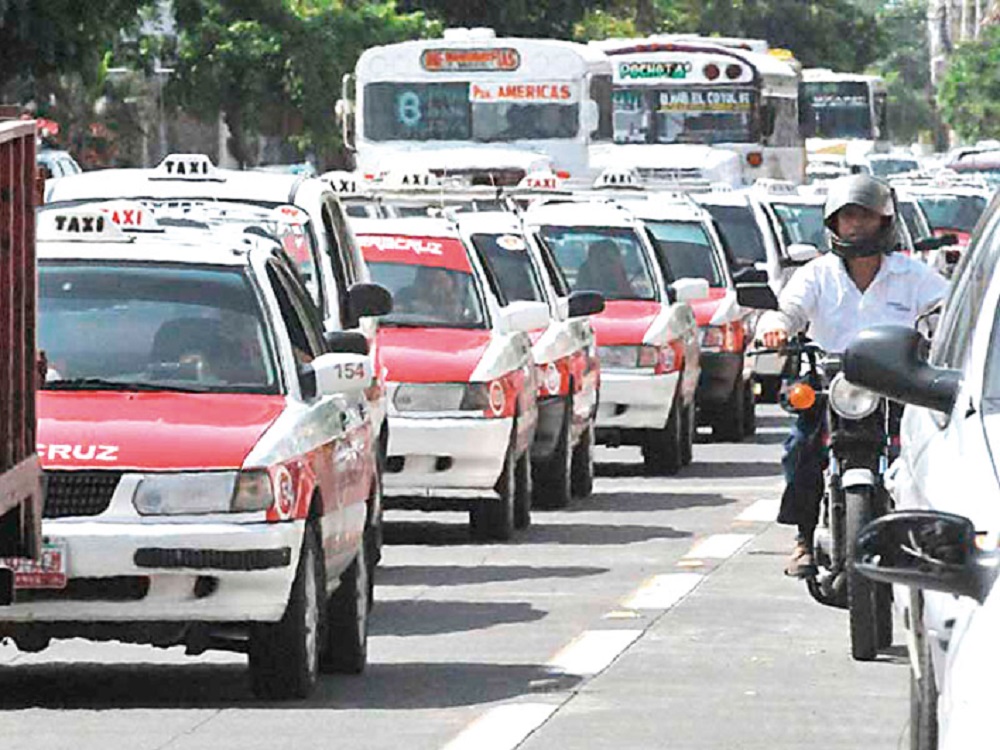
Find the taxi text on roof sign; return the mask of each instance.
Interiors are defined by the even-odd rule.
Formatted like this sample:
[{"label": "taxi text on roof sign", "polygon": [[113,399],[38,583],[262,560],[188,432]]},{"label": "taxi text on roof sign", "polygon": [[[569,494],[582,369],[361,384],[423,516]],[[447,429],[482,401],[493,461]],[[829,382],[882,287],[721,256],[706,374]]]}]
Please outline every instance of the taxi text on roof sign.
[{"label": "taxi text on roof sign", "polygon": [[89,242],[126,242],[130,239],[122,232],[121,228],[102,212],[96,210],[68,212],[42,211],[38,219],[38,239],[44,241]]},{"label": "taxi text on roof sign", "polygon": [[155,174],[150,179],[177,179],[199,181],[222,181],[223,179],[219,174],[208,156],[204,154],[172,154],[165,157],[155,170]]},{"label": "taxi text on roof sign", "polygon": [[458,71],[514,71],[520,67],[520,54],[515,48],[461,49],[433,48],[422,51],[420,62],[425,70],[433,72]]}]

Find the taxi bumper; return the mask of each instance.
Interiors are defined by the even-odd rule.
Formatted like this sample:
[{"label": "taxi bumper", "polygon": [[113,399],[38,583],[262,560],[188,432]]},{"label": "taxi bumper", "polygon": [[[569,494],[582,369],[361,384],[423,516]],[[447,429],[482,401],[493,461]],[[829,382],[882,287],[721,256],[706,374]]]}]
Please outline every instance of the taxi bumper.
[{"label": "taxi bumper", "polygon": [[384,491],[387,496],[428,494],[432,490],[467,490],[492,491],[502,470],[513,427],[513,418],[402,417],[391,415],[389,419],[390,431],[387,467],[384,477]]},{"label": "taxi bumper", "polygon": [[679,373],[675,372],[665,374],[609,372],[604,370],[601,377],[601,388],[597,412],[596,425],[598,432],[598,442],[603,442],[601,430],[661,429],[666,424],[679,380]]},{"label": "taxi bumper", "polygon": [[47,541],[60,543],[65,555],[66,587],[61,589],[17,589],[14,603],[0,607],[0,635],[8,623],[39,622],[275,622],[283,616],[296,571],[305,521],[270,523],[197,522],[188,517],[173,517],[169,523],[47,520],[42,525]]}]

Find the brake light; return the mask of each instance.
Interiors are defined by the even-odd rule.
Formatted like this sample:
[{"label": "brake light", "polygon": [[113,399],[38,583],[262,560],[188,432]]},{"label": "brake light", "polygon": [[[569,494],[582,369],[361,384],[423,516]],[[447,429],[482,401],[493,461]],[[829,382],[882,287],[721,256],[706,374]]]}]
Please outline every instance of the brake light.
[{"label": "brake light", "polygon": [[719,77],[720,73],[720,69],[717,65],[713,63],[706,64],[703,69],[703,72],[706,78],[711,81],[715,80]]},{"label": "brake light", "polygon": [[679,371],[683,362],[683,344],[679,341],[672,341],[665,346],[656,348],[658,353],[657,359],[654,369],[655,374],[666,374]]},{"label": "brake light", "polygon": [[745,336],[745,330],[742,319],[718,326],[708,326],[703,329],[702,338],[702,348],[707,350],[737,353],[743,351]]},{"label": "brake light", "polygon": [[557,170],[555,173],[558,178],[562,180],[566,180],[571,177],[571,173],[567,171],[563,170]]}]

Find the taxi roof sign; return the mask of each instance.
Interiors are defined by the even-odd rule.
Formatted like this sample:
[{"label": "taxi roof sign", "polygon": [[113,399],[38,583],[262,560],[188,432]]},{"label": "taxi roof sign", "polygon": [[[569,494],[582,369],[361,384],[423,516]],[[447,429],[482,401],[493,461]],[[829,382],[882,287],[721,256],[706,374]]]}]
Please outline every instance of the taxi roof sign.
[{"label": "taxi roof sign", "polygon": [[104,212],[98,209],[65,211],[44,210],[39,213],[37,235],[38,241],[84,242],[129,242],[133,239],[128,237],[116,223]]},{"label": "taxi roof sign", "polygon": [[609,188],[642,189],[639,176],[635,170],[630,168],[625,168],[609,167],[600,174],[595,181],[593,187],[595,189],[604,189]]},{"label": "taxi roof sign", "polygon": [[363,176],[360,180],[356,173],[342,170],[335,170],[321,174],[321,178],[329,184],[334,193],[344,196],[353,195],[357,195],[361,192],[359,188],[363,181]]},{"label": "taxi roof sign", "polygon": [[752,188],[770,195],[794,195],[798,194],[798,186],[791,181],[769,178],[759,178],[753,183]]},{"label": "taxi roof sign", "polygon": [[530,172],[523,177],[517,186],[519,189],[542,190],[559,190],[563,187],[561,179],[553,172],[547,169]]},{"label": "taxi roof sign", "polygon": [[150,208],[141,203],[128,201],[114,201],[96,205],[95,207],[107,215],[113,223],[119,226],[123,231],[132,232],[160,232],[164,231],[163,227],[158,223]]},{"label": "taxi roof sign", "polygon": [[435,188],[440,186],[440,182],[436,175],[428,171],[415,171],[409,172],[402,171],[398,172],[389,172],[384,179],[384,184],[388,187],[396,189],[420,189]]},{"label": "taxi roof sign", "polygon": [[224,181],[225,179],[219,172],[208,156],[204,154],[171,154],[166,156],[156,168],[149,179],[170,180],[205,181]]}]

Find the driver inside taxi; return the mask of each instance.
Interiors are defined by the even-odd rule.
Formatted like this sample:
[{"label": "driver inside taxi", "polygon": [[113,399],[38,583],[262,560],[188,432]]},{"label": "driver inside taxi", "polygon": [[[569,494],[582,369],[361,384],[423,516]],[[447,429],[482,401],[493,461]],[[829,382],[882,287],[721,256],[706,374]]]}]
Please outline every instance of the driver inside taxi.
[{"label": "driver inside taxi", "polygon": [[629,298],[635,295],[622,259],[618,245],[611,239],[601,239],[590,243],[586,260],[581,266],[576,280],[575,289],[597,291],[611,298]]},{"label": "driver inside taxi", "polygon": [[421,266],[416,272],[413,283],[400,294],[401,309],[404,305],[408,312],[454,321],[462,316],[462,307],[457,280],[452,272],[442,268]]}]

